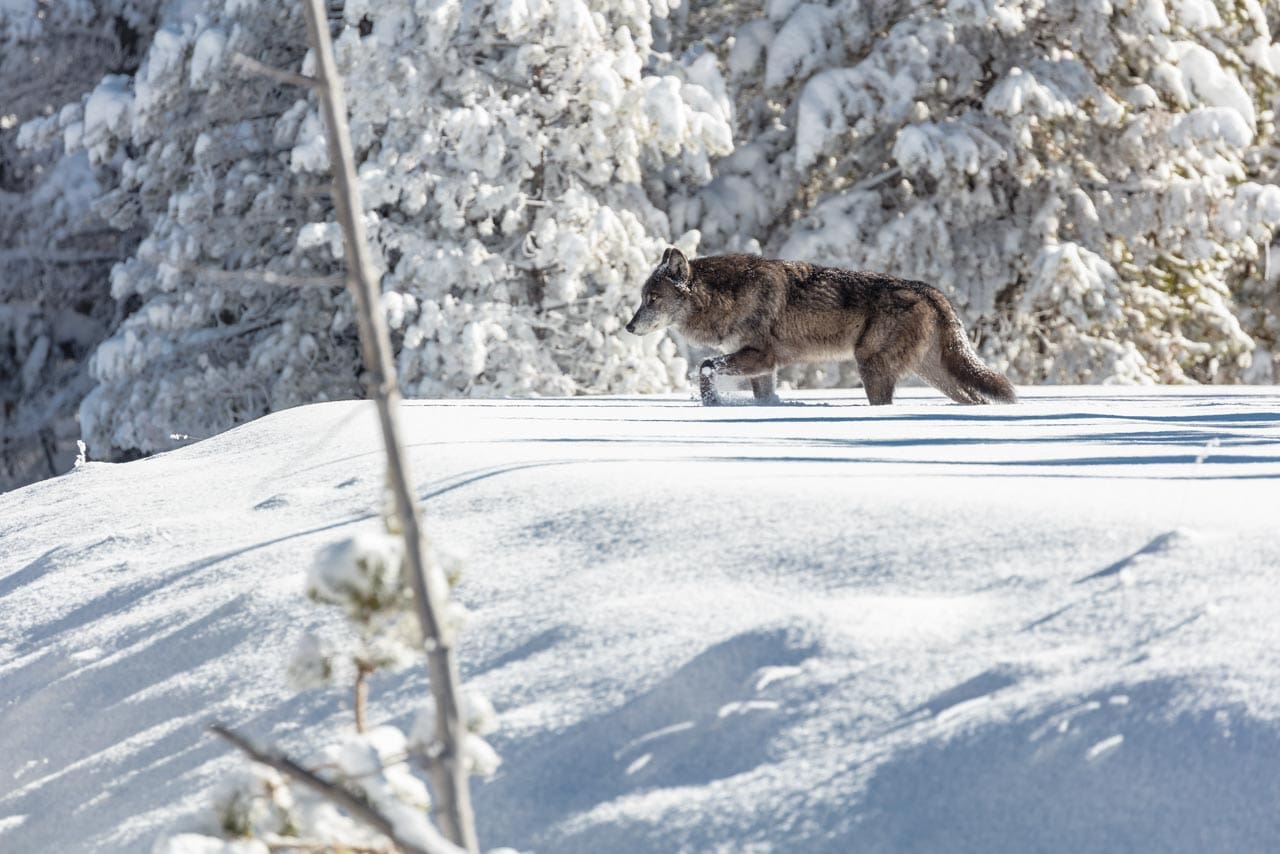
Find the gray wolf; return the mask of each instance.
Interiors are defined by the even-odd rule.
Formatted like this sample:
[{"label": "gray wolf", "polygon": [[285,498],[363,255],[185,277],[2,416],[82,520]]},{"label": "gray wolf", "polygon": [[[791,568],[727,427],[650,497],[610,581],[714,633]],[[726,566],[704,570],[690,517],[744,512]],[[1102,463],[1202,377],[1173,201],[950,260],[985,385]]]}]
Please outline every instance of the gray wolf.
[{"label": "gray wolf", "polygon": [[720,403],[715,387],[716,375],[750,378],[754,397],[759,402],[775,401],[776,369],[796,363],[855,359],[870,404],[891,404],[896,383],[911,371],[955,401],[968,404],[1017,401],[1015,390],[1007,378],[983,363],[972,348],[953,307],[942,292],[933,286],[888,275],[736,254],[687,259],[679,249],[670,248],[644,284],[641,305],[625,329],[639,336],[671,326],[693,343],[718,349],[725,354],[705,360],[700,367],[701,399],[706,406]]}]

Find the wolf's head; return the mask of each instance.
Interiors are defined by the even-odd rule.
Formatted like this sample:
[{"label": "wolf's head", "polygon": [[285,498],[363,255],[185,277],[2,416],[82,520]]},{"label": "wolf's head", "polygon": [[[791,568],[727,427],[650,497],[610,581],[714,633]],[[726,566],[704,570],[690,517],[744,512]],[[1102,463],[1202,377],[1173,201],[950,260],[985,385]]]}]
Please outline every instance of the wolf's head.
[{"label": "wolf's head", "polygon": [[679,249],[671,248],[664,252],[661,262],[648,278],[643,287],[641,304],[635,315],[625,328],[631,333],[642,335],[670,326],[683,318],[688,308],[692,274],[689,262]]}]

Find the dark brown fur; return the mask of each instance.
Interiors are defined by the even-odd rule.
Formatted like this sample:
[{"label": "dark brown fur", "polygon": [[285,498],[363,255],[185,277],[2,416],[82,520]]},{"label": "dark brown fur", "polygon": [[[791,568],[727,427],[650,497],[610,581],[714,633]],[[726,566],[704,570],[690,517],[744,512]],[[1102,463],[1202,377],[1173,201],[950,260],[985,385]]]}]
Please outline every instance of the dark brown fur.
[{"label": "dark brown fur", "polygon": [[958,403],[1015,402],[1016,394],[1008,379],[978,359],[948,299],[935,287],[886,275],[734,254],[688,260],[677,250],[671,249],[643,286],[642,305],[626,329],[641,335],[671,324],[691,342],[723,350],[726,354],[706,361],[700,366],[703,403],[718,403],[713,381],[717,374],[750,378],[756,399],[772,400],[776,368],[797,363],[855,359],[870,403],[891,404],[896,383],[911,371]]}]

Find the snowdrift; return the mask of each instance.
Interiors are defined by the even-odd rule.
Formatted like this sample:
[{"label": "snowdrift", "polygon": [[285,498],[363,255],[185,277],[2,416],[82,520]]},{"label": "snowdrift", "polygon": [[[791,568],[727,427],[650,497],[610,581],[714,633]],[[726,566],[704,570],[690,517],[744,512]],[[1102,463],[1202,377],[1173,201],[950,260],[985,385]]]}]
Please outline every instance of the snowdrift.
[{"label": "snowdrift", "polygon": [[[678,397],[408,403],[403,414],[417,483],[435,539],[467,557],[457,596],[473,612],[461,652],[465,678],[495,701],[502,769],[474,786],[482,844],[537,852],[770,851],[1273,851],[1280,847],[1280,603],[1275,506],[1280,484],[1280,390],[1273,388],[1105,388],[1028,390],[1017,407],[959,407],[924,389],[907,389],[894,407],[868,408],[859,392],[791,393],[787,406],[703,408]],[[345,691],[290,692],[283,672],[298,636],[334,618],[302,597],[304,573],[318,549],[379,520],[383,465],[370,403],[333,403],[288,410],[171,453],[124,465],[89,463],[65,476],[0,496],[0,851],[146,851],[162,832],[208,828],[208,791],[242,760],[204,730],[215,719],[304,754],[328,727],[352,725]],[[377,678],[370,717],[407,726],[425,693],[417,671]]]}]

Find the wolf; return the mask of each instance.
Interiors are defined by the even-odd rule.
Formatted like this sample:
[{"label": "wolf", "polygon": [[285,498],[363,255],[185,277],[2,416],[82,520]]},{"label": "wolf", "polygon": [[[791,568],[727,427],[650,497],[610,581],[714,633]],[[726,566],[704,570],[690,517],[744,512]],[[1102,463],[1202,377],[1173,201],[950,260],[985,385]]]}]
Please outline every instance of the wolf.
[{"label": "wolf", "polygon": [[625,329],[638,336],[672,326],[690,341],[725,353],[700,363],[700,391],[703,405],[720,404],[714,383],[717,375],[748,378],[757,403],[775,402],[776,369],[796,363],[855,359],[870,405],[891,404],[897,382],[912,371],[957,403],[1016,403],[1015,389],[1005,376],[984,364],[974,351],[952,305],[941,291],[930,285],[893,276],[731,253],[688,260],[678,248],[669,248],[643,286],[641,305]]}]

